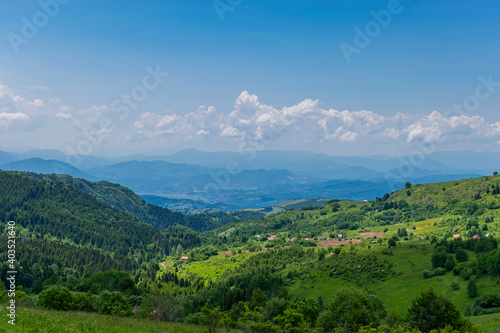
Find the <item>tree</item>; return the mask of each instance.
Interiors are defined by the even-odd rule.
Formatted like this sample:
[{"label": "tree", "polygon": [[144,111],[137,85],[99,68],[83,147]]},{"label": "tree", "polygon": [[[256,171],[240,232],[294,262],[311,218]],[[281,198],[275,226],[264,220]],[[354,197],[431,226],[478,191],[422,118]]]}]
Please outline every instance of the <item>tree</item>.
[{"label": "tree", "polygon": [[444,267],[447,271],[451,271],[455,267],[455,263],[452,257],[450,255],[445,263]]},{"label": "tree", "polygon": [[412,186],[410,182],[406,182],[404,186],[405,186],[406,189],[412,188],[410,187]]},{"label": "tree", "polygon": [[495,171],[493,173],[494,176],[498,175],[498,173],[499,172]]},{"label": "tree", "polygon": [[388,241],[388,246],[391,247],[395,247],[397,244],[394,238],[390,238]]},{"label": "tree", "polygon": [[448,258],[446,252],[442,251],[439,252],[432,255],[431,260],[433,268],[444,267],[446,262]]},{"label": "tree", "polygon": [[38,277],[33,285],[32,290],[33,293],[38,294],[43,290],[43,283],[41,277]]},{"label": "tree", "polygon": [[205,324],[207,327],[209,333],[215,333],[217,328],[219,325],[221,321],[224,314],[224,313],[219,310],[221,310],[219,306],[214,309],[213,310],[208,307],[208,302],[202,309],[201,307],[201,312],[203,316],[203,320]]},{"label": "tree", "polygon": [[121,292],[110,292],[106,290],[100,294],[97,298],[95,302],[95,309],[98,313],[105,314],[118,314],[127,315],[131,314],[128,303],[126,299]]},{"label": "tree", "polygon": [[341,288],[333,296],[332,300],[325,310],[320,313],[317,320],[317,326],[322,328],[324,332],[332,332],[337,328],[342,328],[346,332],[356,332],[360,327],[372,324],[377,327],[386,316],[386,311],[382,302],[374,295],[362,290],[351,288]]},{"label": "tree", "polygon": [[455,251],[456,260],[459,262],[464,262],[468,260],[468,256],[467,252],[460,247],[458,247]]},{"label": "tree", "polygon": [[38,301],[38,305],[43,308],[58,310],[72,310],[74,306],[73,301],[73,297],[70,291],[65,287],[60,287],[54,286],[40,293]]},{"label": "tree", "polygon": [[439,295],[431,288],[427,291],[422,293],[413,301],[411,307],[408,309],[407,320],[411,328],[415,328],[423,332],[428,332],[432,330],[438,330],[449,326],[461,332],[467,332],[474,331],[474,329],[470,323],[462,317],[458,309],[451,301],[444,297]]},{"label": "tree", "polygon": [[468,283],[467,286],[467,293],[469,298],[474,298],[478,296],[477,286],[474,278],[471,278]]},{"label": "tree", "polygon": [[178,320],[181,316],[180,312],[182,303],[177,299],[174,298],[174,297],[161,294],[154,295],[150,296],[149,301],[152,307],[152,308],[156,309],[159,318],[164,321],[171,322]]}]

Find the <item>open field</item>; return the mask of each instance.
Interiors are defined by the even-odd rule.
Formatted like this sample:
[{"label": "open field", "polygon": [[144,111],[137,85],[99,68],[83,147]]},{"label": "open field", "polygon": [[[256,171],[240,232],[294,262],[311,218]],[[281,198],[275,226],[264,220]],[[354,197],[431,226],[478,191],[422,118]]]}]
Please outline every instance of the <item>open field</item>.
[{"label": "open field", "polygon": [[144,319],[101,315],[94,313],[67,311],[44,310],[33,308],[16,308],[16,325],[13,326],[7,323],[6,308],[2,307],[0,311],[2,320],[0,322],[0,332],[38,332],[43,333],[47,332],[68,333],[84,332],[99,333],[135,333],[139,332],[144,333],[154,332],[177,333],[186,333],[207,332],[204,327],[198,326],[151,321]]}]

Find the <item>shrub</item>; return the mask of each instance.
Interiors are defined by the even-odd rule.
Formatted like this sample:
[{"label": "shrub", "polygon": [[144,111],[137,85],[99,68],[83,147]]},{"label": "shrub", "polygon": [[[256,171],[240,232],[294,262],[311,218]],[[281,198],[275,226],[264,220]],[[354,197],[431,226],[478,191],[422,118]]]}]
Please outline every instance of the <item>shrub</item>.
[{"label": "shrub", "polygon": [[190,314],[185,318],[184,323],[184,324],[199,325],[203,325],[204,323],[204,317],[203,313],[199,312]]},{"label": "shrub", "polygon": [[479,306],[483,308],[495,308],[500,307],[500,294],[484,294],[477,298],[474,302],[474,304]]},{"label": "shrub", "polygon": [[424,270],[422,273],[423,277],[426,278],[431,278],[433,275],[434,277],[433,273],[428,270]]},{"label": "shrub", "polygon": [[94,308],[98,313],[105,314],[112,314],[129,315],[131,312],[127,301],[125,297],[119,292],[114,292],[104,291],[97,297],[94,304]]},{"label": "shrub", "polygon": [[337,328],[342,328],[348,332],[356,332],[360,327],[371,324],[378,326],[381,320],[386,317],[386,312],[382,302],[377,297],[362,290],[350,288],[341,288],[334,294],[331,302],[324,311],[319,314],[317,321],[317,326],[328,332],[332,331]]},{"label": "shrub", "polygon": [[434,275],[444,275],[446,273],[446,269],[442,268],[443,267],[438,267],[436,270],[435,268]]},{"label": "shrub", "polygon": [[84,293],[76,292],[78,293],[73,293],[73,298],[74,310],[83,311],[92,311],[93,309],[92,303],[93,301],[91,296],[85,293]]},{"label": "shrub", "polygon": [[38,305],[43,308],[58,310],[72,310],[74,307],[74,301],[72,293],[65,287],[60,287],[54,286],[50,288],[41,292],[38,301]]}]

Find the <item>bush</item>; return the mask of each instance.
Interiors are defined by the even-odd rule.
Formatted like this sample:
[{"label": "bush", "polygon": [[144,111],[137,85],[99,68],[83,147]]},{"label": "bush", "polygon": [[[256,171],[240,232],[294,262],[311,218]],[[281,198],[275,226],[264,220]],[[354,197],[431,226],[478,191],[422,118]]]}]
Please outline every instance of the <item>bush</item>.
[{"label": "bush", "polygon": [[434,276],[433,273],[428,270],[424,270],[422,273],[423,277],[426,278],[430,278]]},{"label": "bush", "polygon": [[76,292],[78,293],[73,293],[73,300],[74,310],[83,311],[90,311],[94,310],[92,305],[93,301],[91,296],[85,293]]},{"label": "bush", "polygon": [[185,318],[184,323],[184,324],[199,325],[203,325],[204,323],[204,317],[203,313],[199,312],[190,314]]},{"label": "bush", "polygon": [[341,288],[333,296],[332,301],[324,311],[319,314],[317,321],[317,326],[322,328],[326,332],[330,332],[337,328],[342,328],[347,332],[356,332],[361,327],[371,324],[378,326],[382,319],[386,318],[386,312],[382,302],[377,297],[362,290],[350,288]]},{"label": "bush", "polygon": [[54,286],[50,288],[41,292],[39,296],[38,302],[38,306],[49,309],[60,310],[70,310],[74,309],[74,301],[72,293],[65,287],[60,287]]},{"label": "bush", "polygon": [[474,302],[474,304],[479,306],[483,308],[495,308],[500,307],[500,294],[484,294],[477,298]]},{"label": "bush", "polygon": [[114,314],[127,315],[131,314],[128,303],[125,297],[119,292],[114,292],[104,291],[97,297],[94,304],[94,308],[98,313],[105,314]]},{"label": "bush", "polygon": [[444,275],[446,273],[446,269],[439,267],[436,270],[435,268],[434,275]]}]

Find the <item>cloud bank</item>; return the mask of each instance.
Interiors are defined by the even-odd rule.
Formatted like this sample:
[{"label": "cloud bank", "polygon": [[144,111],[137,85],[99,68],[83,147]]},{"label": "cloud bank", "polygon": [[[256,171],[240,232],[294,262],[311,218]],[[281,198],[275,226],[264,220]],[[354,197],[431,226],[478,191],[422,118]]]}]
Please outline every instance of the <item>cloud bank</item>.
[{"label": "cloud bank", "polygon": [[[219,111],[215,106],[199,106],[196,110],[181,114],[167,111],[135,110],[123,120],[107,105],[93,105],[83,108],[62,104],[58,97],[36,98],[27,98],[0,83],[0,139],[5,142],[4,147],[19,147],[56,148],[65,151],[69,146],[74,150],[83,139],[93,141],[93,150],[114,151],[119,150],[125,153],[132,149],[143,152],[167,148],[178,149],[190,147],[215,150],[235,150],[247,142],[272,143],[262,149],[301,149],[327,152],[330,148],[355,154],[355,148],[363,147],[365,151],[372,152],[372,148],[394,145],[402,147],[421,142],[445,143],[459,148],[462,141],[475,148],[478,143],[497,147],[500,140],[500,122],[489,122],[477,114],[461,114],[433,111],[428,114],[418,115],[402,112],[388,115],[366,110],[355,111],[326,108],[318,100],[306,99],[297,104],[278,108],[261,102],[257,95],[244,91],[235,99],[232,110]],[[38,86],[27,90],[38,94],[45,91]],[[105,119],[112,131],[101,128]]]},{"label": "cloud bank", "polygon": [[187,140],[202,136],[208,139],[212,137],[231,138],[238,140],[264,140],[266,133],[272,132],[275,137],[301,137],[304,141],[323,143],[333,142],[346,144],[363,143],[402,143],[442,141],[498,139],[500,135],[500,122],[489,123],[480,115],[453,115],[446,117],[437,110],[423,116],[400,113],[388,116],[365,110],[357,111],[326,109],[322,108],[318,100],[307,99],[295,105],[278,109],[261,103],[256,95],[243,91],[235,101],[233,110],[227,114],[218,112],[214,106],[200,106],[196,111],[183,115],[173,113],[161,114],[148,112],[141,114],[129,136],[129,140],[144,140],[169,135],[181,136]]}]

